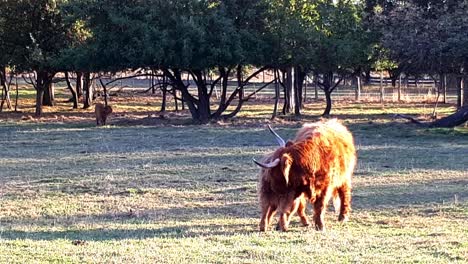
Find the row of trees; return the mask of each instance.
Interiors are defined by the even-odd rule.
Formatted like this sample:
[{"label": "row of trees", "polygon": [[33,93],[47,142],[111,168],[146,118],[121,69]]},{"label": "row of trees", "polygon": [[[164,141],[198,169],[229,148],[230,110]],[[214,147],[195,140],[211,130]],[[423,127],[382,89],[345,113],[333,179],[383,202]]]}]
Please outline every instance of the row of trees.
[{"label": "row of trees", "polygon": [[[396,76],[403,72],[407,74],[457,74],[462,84],[468,62],[467,15],[468,7],[465,0],[438,1],[330,0],[130,0],[0,0],[0,79],[3,91],[2,101],[9,100],[9,83],[7,71],[14,73],[35,73],[30,81],[36,90],[36,115],[41,116],[43,104],[51,104],[52,88],[58,72],[62,72],[73,96],[74,107],[78,107],[78,99],[82,92],[84,108],[92,104],[91,76],[139,69],[141,75],[151,75],[159,80],[157,86],[165,91],[168,87],[180,93],[194,120],[204,123],[216,118],[235,116],[253,94],[245,94],[244,86],[254,77],[265,70],[273,71],[277,99],[274,106],[276,115],[280,91],[284,94],[283,114],[292,113],[300,115],[304,80],[307,75],[313,75],[326,97],[327,105],[323,115],[330,115],[332,92],[344,77],[357,76],[375,69],[384,69]],[[213,103],[212,93],[217,85],[221,88],[219,100]],[[228,90],[228,80],[237,80],[237,87],[232,91]],[[70,72],[76,77],[76,83],[70,81]],[[189,89],[189,83],[195,83],[196,91]]]}]

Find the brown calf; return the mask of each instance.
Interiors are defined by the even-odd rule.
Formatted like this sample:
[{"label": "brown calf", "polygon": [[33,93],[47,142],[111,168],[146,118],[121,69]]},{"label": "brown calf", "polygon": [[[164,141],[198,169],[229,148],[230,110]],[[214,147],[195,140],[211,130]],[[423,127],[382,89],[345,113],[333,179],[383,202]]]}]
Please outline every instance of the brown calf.
[{"label": "brown calf", "polygon": [[98,126],[102,125],[106,125],[106,120],[109,114],[110,115],[112,112],[112,107],[107,105],[107,106],[102,105],[104,104],[98,103],[95,106],[96,125]]}]

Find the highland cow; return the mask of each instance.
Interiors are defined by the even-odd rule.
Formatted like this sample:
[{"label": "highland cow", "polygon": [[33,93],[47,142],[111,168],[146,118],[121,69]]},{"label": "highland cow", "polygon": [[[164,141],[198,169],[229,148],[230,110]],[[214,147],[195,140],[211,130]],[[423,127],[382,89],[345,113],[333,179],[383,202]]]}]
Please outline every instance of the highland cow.
[{"label": "highland cow", "polygon": [[324,216],[329,199],[333,196],[340,203],[334,207],[339,213],[338,221],[344,222],[349,219],[351,200],[351,178],[356,162],[356,154],[352,135],[343,125],[336,120],[306,124],[299,130],[294,140],[286,143],[273,131],[281,146],[261,162],[254,162],[263,168],[259,182],[259,198],[262,214],[260,230],[264,231],[270,223],[273,213],[277,210],[280,215],[278,226],[280,230],[287,231],[290,215],[300,208],[299,212],[302,222],[307,222],[302,220],[305,216],[303,199],[308,198],[314,207],[314,223],[317,230],[324,230]]},{"label": "highland cow", "polygon": [[107,105],[105,107],[103,104],[99,103],[98,102],[95,106],[96,125],[98,126],[102,125],[106,125],[106,121],[109,114],[110,115],[112,112],[112,107]]}]

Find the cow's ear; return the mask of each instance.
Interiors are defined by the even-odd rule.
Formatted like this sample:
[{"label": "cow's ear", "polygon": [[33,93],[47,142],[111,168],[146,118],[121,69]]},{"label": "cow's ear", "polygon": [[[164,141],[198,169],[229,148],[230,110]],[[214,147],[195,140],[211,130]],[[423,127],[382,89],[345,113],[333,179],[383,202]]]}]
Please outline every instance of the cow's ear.
[{"label": "cow's ear", "polygon": [[289,178],[290,170],[292,165],[293,159],[289,154],[286,153],[282,155],[280,165],[281,163],[281,168],[283,175],[285,179],[286,185],[289,185]]}]

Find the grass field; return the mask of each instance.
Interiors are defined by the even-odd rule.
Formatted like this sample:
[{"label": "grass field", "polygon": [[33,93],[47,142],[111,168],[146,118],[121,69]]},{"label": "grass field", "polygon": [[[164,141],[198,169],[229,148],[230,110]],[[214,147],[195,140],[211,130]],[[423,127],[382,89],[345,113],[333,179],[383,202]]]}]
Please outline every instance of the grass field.
[{"label": "grass field", "polygon": [[[390,119],[388,113],[418,113],[431,111],[420,105],[376,107],[371,105],[337,104],[334,109],[354,133],[359,159],[353,182],[353,210],[350,223],[340,225],[331,209],[326,216],[327,232],[318,232],[300,226],[298,217],[294,217],[289,232],[258,233],[259,212],[256,194],[257,168],[250,160],[275,148],[275,141],[264,128],[270,109],[248,105],[237,121],[199,126],[171,124],[155,125],[121,123],[126,116],[114,115],[110,126],[95,128],[91,117],[80,122],[27,122],[20,119],[3,119],[0,125],[0,263],[290,263],[384,263],[407,262],[430,263],[468,263],[468,132],[467,128],[447,129],[425,129]],[[280,121],[273,124],[284,138],[291,138],[302,122],[310,121],[323,109],[321,105],[309,104],[304,120]],[[448,105],[441,112],[454,111]]]}]

